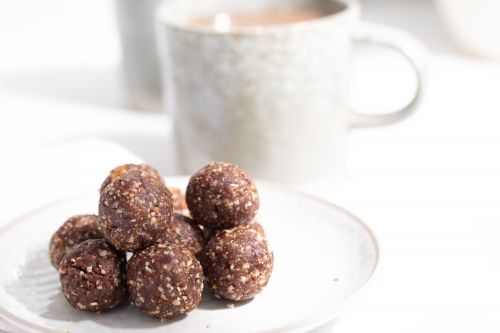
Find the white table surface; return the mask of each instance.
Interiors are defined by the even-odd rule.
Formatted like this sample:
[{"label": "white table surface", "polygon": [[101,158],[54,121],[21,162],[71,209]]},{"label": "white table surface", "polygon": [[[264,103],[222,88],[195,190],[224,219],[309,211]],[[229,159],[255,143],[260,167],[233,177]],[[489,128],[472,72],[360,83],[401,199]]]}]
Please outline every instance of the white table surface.
[{"label": "white table surface", "polygon": [[[366,19],[397,25],[410,31],[425,42],[431,50],[429,87],[426,99],[415,115],[406,121],[389,127],[353,131],[350,138],[348,167],[345,179],[303,184],[301,188],[339,204],[365,220],[377,233],[383,248],[383,266],[377,282],[338,319],[314,331],[318,333],[335,332],[500,332],[500,294],[500,204],[500,63],[470,58],[460,52],[448,38],[430,2],[423,0],[364,0]],[[15,205],[17,192],[13,191],[25,172],[36,172],[42,162],[40,155],[51,144],[91,137],[108,139],[123,146],[167,175],[179,173],[171,153],[171,126],[167,115],[125,109],[119,67],[120,59],[112,2],[103,0],[91,0],[79,3],[62,0],[0,2],[0,174],[4,175],[0,192],[0,225],[32,208],[71,193],[52,191],[41,200],[31,200],[26,208]],[[388,51],[362,48],[354,59],[353,84],[353,107],[367,112],[378,112],[396,109],[410,99],[414,85],[410,70],[402,60]],[[83,182],[75,192],[88,190]]]}]

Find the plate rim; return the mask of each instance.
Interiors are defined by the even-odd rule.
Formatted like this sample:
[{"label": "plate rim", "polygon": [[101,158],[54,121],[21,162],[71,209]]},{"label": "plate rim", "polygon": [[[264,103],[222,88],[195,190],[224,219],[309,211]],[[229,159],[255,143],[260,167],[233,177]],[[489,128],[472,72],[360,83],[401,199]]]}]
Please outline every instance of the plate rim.
[{"label": "plate rim", "polygon": [[[315,322],[319,323],[317,327],[333,319],[343,312],[347,306],[364,293],[374,282],[380,270],[381,255],[381,251],[379,242],[374,231],[360,218],[346,209],[334,203],[316,195],[306,192],[290,185],[283,184],[262,180],[254,180],[258,185],[262,185],[266,187],[292,193],[298,195],[304,196],[332,207],[348,215],[366,231],[374,245],[375,257],[374,266],[367,279],[356,291],[341,302],[334,306],[324,311],[303,320],[276,328],[263,331],[260,333],[279,333],[297,329],[303,326],[307,326]],[[34,209],[12,220],[0,228],[0,238],[4,236],[7,231],[27,218],[38,213],[68,201],[87,196],[94,192],[89,191],[64,198]],[[30,332],[54,333],[55,331],[18,317],[7,309],[0,305],[0,317],[15,326]],[[169,181],[176,182],[188,181],[191,176],[166,176],[164,178],[168,184]]]}]

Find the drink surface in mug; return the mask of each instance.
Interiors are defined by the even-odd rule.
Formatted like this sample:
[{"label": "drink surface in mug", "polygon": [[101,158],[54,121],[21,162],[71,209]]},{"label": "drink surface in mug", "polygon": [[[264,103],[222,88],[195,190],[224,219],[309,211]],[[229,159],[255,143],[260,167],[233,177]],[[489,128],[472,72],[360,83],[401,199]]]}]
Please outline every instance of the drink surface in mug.
[{"label": "drink surface in mug", "polygon": [[[157,9],[157,35],[163,72],[164,92],[168,111],[173,119],[175,140],[181,166],[185,173],[192,174],[211,161],[223,161],[237,164],[256,178],[291,183],[303,182],[342,174],[349,130],[356,126],[378,126],[394,123],[405,118],[414,111],[421,97],[421,74],[425,48],[410,35],[395,29],[360,23],[360,4],[354,0],[251,0],[171,0]],[[412,62],[419,78],[419,88],[413,101],[406,107],[396,113],[380,115],[360,115],[351,110],[349,104],[350,62],[353,42],[373,42],[385,44],[399,50]]]},{"label": "drink surface in mug", "polygon": [[200,17],[193,19],[189,23],[193,25],[199,25],[210,26],[219,31],[235,27],[256,26],[263,26],[285,24],[289,24],[323,17],[325,15],[320,12],[311,10],[293,10],[291,11],[263,11],[244,13],[246,12],[221,12]]}]

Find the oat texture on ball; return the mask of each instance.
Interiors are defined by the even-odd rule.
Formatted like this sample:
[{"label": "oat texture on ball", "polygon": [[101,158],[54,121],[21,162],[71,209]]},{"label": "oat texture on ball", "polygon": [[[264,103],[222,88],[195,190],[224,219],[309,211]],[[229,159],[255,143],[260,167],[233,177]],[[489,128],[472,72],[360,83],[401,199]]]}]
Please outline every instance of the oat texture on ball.
[{"label": "oat texture on ball", "polygon": [[267,284],[272,273],[274,258],[273,253],[268,243],[259,233],[252,229],[238,227],[228,230],[222,230],[212,237],[204,249],[200,252],[200,260],[204,270],[205,278],[210,289],[213,290],[215,297],[238,301],[250,299],[261,292]]},{"label": "oat texture on ball", "polygon": [[191,252],[175,244],[156,244],[144,250],[135,253],[127,264],[127,272],[128,288],[132,302],[139,310],[148,316],[160,319],[168,319],[174,316],[192,311],[200,303],[203,286],[203,270],[200,264]]},{"label": "oat texture on ball", "polygon": [[98,229],[97,222],[97,215],[77,215],[67,219],[64,223],[53,235],[50,242],[49,249],[50,259],[53,266],[57,269],[59,269],[61,260],[65,254],[69,252],[82,242],[89,239],[102,239],[104,234]]},{"label": "oat texture on ball", "polygon": [[142,171],[129,171],[114,179],[101,194],[99,201],[99,211],[98,224],[106,239],[116,248],[121,251],[134,252],[145,248],[153,244],[165,231],[172,218],[173,206],[171,194],[165,185],[159,180]]},{"label": "oat texture on ball", "polygon": [[247,228],[252,229],[258,232],[261,236],[265,238],[266,236],[265,231],[263,227],[257,220],[254,220],[248,224],[247,227]]},{"label": "oat texture on ball", "polygon": [[172,195],[172,198],[174,206],[174,212],[187,216],[189,216],[189,211],[186,203],[184,194],[181,190],[177,188],[170,187],[168,188]]},{"label": "oat texture on ball", "polygon": [[186,191],[186,201],[190,212],[193,219],[205,227],[209,227],[217,229],[227,229],[241,225],[246,225],[252,221],[258,211],[260,202],[256,187],[249,174],[235,165],[229,163],[219,162],[213,162],[201,169],[190,178]]},{"label": "oat texture on ball", "polygon": [[191,251],[195,256],[199,253],[203,247],[204,243],[204,238],[203,233],[198,224],[188,217],[175,213],[174,212],[172,221],[168,225],[166,231],[155,241],[158,243],[176,244]]},{"label": "oat texture on ball", "polygon": [[[266,237],[264,229],[260,223],[256,220],[254,220],[247,225],[238,226],[241,228],[245,228],[252,229],[258,232],[261,236],[265,238]],[[202,231],[203,231],[203,233],[205,244],[217,233],[225,229],[219,229],[204,227]]]},{"label": "oat texture on ball", "polygon": [[125,255],[112,247],[104,239],[98,240],[94,239],[85,241],[63,257],[59,270],[59,276],[63,293],[67,301],[76,309],[98,313],[108,310],[116,306],[125,300],[127,296],[126,279],[126,262]]},{"label": "oat texture on ball", "polygon": [[154,177],[158,179],[162,182],[164,182],[164,179],[156,169],[146,164],[126,164],[117,167],[110,171],[109,175],[106,178],[101,185],[100,191],[102,192],[106,186],[110,184],[114,179],[120,176],[129,171],[136,170],[145,172]]}]

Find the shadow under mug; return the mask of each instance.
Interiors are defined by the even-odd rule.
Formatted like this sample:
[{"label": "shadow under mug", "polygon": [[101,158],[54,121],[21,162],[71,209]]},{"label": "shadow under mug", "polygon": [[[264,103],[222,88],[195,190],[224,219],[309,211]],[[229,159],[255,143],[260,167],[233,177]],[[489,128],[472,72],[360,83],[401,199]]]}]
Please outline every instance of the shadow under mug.
[{"label": "shadow under mug", "polygon": [[[341,174],[344,164],[347,135],[350,128],[387,125],[403,120],[415,111],[423,95],[424,72],[427,55],[426,48],[411,35],[395,28],[360,21],[361,8],[357,1],[311,0],[255,0],[251,1],[229,0],[171,0],[157,7],[156,15],[160,62],[162,66],[165,104],[174,121],[174,130],[179,159],[184,172],[191,174],[211,161],[224,161],[236,164],[246,170],[255,178],[292,183],[302,182]],[[407,107],[395,113],[379,115],[361,115],[349,109],[349,68],[353,43],[376,43],[391,47],[401,52],[413,65],[418,78],[417,93]],[[236,13],[291,10],[312,10],[324,14],[321,18],[280,25],[235,27],[226,32],[217,32],[212,27],[189,24],[193,19],[221,12]]]}]

